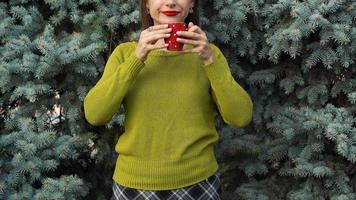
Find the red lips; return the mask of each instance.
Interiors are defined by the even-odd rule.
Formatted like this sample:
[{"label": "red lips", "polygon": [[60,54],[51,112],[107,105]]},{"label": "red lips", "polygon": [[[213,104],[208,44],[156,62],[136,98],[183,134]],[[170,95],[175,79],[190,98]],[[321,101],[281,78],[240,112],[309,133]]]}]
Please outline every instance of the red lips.
[{"label": "red lips", "polygon": [[180,12],[176,11],[163,11],[162,13],[168,16],[175,16]]}]

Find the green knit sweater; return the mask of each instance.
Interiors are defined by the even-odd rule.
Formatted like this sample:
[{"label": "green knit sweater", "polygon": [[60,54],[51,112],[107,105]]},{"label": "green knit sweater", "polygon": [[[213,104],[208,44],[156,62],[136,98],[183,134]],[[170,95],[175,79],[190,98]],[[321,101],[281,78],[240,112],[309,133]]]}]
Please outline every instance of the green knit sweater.
[{"label": "green knit sweater", "polygon": [[214,120],[214,103],[215,103],[224,121],[229,125],[236,127],[244,127],[251,122],[253,104],[247,92],[236,82],[232,76],[226,59],[218,47],[210,42],[209,45],[214,54],[214,61],[210,64],[205,65],[197,53],[170,52],[158,50],[151,51],[144,62],[138,59],[134,53],[138,42],[133,41],[119,44],[108,59],[102,77],[93,88],[89,91],[84,100],[85,119],[92,125],[103,125],[111,120],[122,104],[125,112],[125,118],[124,122],[125,132],[119,137],[115,149],[118,154],[113,180],[124,186],[137,189],[152,190],[164,190],[181,188],[201,181],[214,174],[219,168],[214,152],[214,144],[219,139]]}]

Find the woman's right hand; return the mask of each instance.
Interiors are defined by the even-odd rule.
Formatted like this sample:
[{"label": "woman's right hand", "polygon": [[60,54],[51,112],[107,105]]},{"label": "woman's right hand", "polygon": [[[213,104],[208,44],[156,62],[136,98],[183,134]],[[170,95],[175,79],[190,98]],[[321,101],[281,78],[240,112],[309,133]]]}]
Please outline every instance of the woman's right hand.
[{"label": "woman's right hand", "polygon": [[157,41],[164,38],[168,38],[170,36],[171,28],[168,28],[165,24],[161,24],[159,25],[151,26],[153,30],[149,31],[148,29],[146,29],[141,32],[137,47],[136,48],[135,53],[137,57],[138,58],[142,61],[145,61],[149,52],[153,50],[158,49],[166,48],[166,45],[157,44]]}]

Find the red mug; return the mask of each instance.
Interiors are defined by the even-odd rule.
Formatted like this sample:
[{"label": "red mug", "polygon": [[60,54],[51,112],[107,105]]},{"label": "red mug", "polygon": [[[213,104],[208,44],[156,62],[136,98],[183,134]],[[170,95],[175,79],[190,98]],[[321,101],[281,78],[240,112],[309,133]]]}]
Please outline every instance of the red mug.
[{"label": "red mug", "polygon": [[[169,38],[164,38],[165,44],[168,44],[167,49],[167,50],[178,51],[182,51],[184,43],[177,42],[177,37],[178,37],[176,33],[178,31],[188,31],[188,29],[185,24],[184,22],[177,22],[173,23],[166,23],[168,24],[168,28],[172,28],[171,32],[169,33],[171,34]],[[184,38],[188,39],[190,38],[182,37],[184,36],[179,36],[180,38]]]}]

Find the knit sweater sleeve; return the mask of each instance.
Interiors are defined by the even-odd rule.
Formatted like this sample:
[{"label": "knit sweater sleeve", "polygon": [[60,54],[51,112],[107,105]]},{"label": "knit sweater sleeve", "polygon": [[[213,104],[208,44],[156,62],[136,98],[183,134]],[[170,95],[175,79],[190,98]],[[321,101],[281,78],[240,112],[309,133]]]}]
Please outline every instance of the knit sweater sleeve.
[{"label": "knit sweater sleeve", "polygon": [[137,58],[132,47],[128,45],[130,43],[122,43],[116,47],[109,57],[104,69],[103,75],[96,84],[95,86],[90,89],[84,99],[84,111],[86,120],[92,125],[96,126],[105,124],[110,121],[119,108],[127,92],[130,85],[134,82],[135,78],[144,66],[144,62]]},{"label": "knit sweater sleeve", "polygon": [[232,75],[227,61],[225,57],[218,47],[211,43],[209,45],[213,51],[214,57],[212,63],[203,66],[211,85],[211,95],[218,108],[221,115],[225,123],[229,124],[229,125],[241,128],[247,126],[252,120],[253,104],[251,99],[247,92],[235,81]]}]

